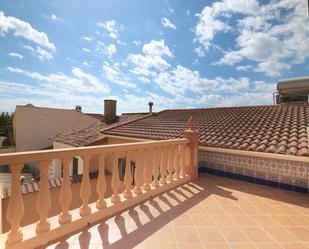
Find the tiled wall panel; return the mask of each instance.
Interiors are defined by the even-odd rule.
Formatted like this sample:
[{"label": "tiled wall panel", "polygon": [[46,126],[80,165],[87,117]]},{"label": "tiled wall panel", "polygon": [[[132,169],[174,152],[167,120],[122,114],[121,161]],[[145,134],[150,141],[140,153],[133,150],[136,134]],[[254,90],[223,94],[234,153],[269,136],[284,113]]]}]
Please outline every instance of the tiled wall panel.
[{"label": "tiled wall panel", "polygon": [[199,171],[237,179],[244,180],[261,184],[295,191],[308,193],[309,185],[309,164],[305,163],[289,161],[248,156],[233,155],[224,153],[203,151],[199,150]]}]

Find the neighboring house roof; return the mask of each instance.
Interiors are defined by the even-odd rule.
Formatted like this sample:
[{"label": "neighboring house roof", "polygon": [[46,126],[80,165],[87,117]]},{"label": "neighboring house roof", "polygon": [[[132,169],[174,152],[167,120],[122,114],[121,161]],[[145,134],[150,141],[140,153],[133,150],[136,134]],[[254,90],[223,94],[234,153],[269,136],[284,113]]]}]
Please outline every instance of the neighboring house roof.
[{"label": "neighboring house roof", "polygon": [[116,127],[123,124],[136,120],[147,115],[144,113],[135,113],[133,114],[124,114],[118,117],[118,121],[112,124],[108,124],[103,121],[99,121],[92,124],[88,125],[62,133],[58,134],[52,138],[54,141],[62,143],[71,145],[75,147],[85,146],[93,144],[98,141],[104,138],[104,136],[101,131],[103,131],[106,129]]},{"label": "neighboring house roof", "polygon": [[194,116],[197,120],[196,129],[199,133],[200,141],[201,146],[215,147],[233,149],[296,155],[305,156],[309,156],[308,145],[307,128],[309,124],[309,104],[285,104],[283,105],[259,106],[238,107],[216,108],[165,110],[154,115],[146,117],[130,123],[105,130],[104,134],[111,135],[153,139],[157,140],[179,138],[183,136],[183,131],[188,127],[187,123],[190,116]]}]

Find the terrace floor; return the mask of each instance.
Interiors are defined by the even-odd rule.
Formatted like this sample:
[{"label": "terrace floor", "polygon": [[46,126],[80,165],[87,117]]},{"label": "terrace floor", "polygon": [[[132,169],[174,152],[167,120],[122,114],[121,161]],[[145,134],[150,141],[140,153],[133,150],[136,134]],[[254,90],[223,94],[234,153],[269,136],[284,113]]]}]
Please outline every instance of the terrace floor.
[{"label": "terrace floor", "polygon": [[223,249],[227,248],[232,249],[241,248],[245,249],[258,248],[272,249],[277,248],[289,248],[294,249],[309,248],[309,195],[287,191],[225,178],[206,175],[200,175],[195,182],[184,185],[108,219],[102,221],[98,224],[63,239],[59,242],[49,245],[45,248],[52,249],[83,248],[81,249],[96,248],[130,249],[128,248],[149,249],[155,248],[160,249],[211,249],[218,248]]}]

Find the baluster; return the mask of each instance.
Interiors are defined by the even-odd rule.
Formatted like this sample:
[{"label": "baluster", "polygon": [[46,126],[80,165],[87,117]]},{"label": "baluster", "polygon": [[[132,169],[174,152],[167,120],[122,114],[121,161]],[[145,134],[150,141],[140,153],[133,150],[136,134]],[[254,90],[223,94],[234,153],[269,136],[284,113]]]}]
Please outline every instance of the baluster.
[{"label": "baluster", "polygon": [[135,152],[135,184],[134,193],[138,195],[142,193],[142,189],[141,187],[143,183],[143,175],[142,177],[143,169],[143,160],[141,159],[142,157],[142,152],[138,150],[138,151]]},{"label": "baluster", "polygon": [[47,218],[48,212],[51,206],[51,201],[50,194],[48,186],[48,169],[51,162],[50,160],[45,160],[47,161],[40,161],[40,189],[37,200],[36,205],[37,212],[39,213],[40,219],[36,225],[36,234],[39,234],[44,232],[50,230],[50,224]]},{"label": "baluster", "polygon": [[180,167],[179,162],[180,164],[179,150],[179,146],[175,146],[175,150],[173,151],[175,151],[174,164],[174,171],[175,169],[174,177],[175,179],[179,179],[179,175]]},{"label": "baluster", "polygon": [[160,164],[160,176],[161,174],[160,182],[163,186],[164,185],[167,183],[166,180],[166,173],[167,169],[166,168],[168,155],[168,151],[165,146],[161,147],[160,152],[161,156],[160,159],[161,157]]},{"label": "baluster", "polygon": [[160,152],[159,148],[155,148],[153,151],[153,171],[152,169],[153,179],[152,186],[156,188],[157,187],[159,186],[158,178],[159,176],[159,168],[160,156]]},{"label": "baluster", "polygon": [[127,154],[126,152],[126,161],[125,174],[124,181],[126,189],[124,193],[124,197],[127,199],[128,199],[132,198],[132,194],[131,187],[132,182],[131,165],[132,153],[130,150]]},{"label": "baluster", "polygon": [[91,195],[91,190],[89,176],[89,163],[91,156],[87,155],[86,156],[82,156],[83,164],[83,173],[80,192],[80,197],[82,201],[82,205],[80,208],[80,215],[83,217],[91,213],[91,209],[89,205],[89,199]]},{"label": "baluster", "polygon": [[113,194],[111,198],[111,200],[113,203],[117,203],[120,202],[119,192],[120,186],[119,172],[118,167],[118,155],[117,153],[113,153],[112,157],[113,165],[112,180],[111,185],[113,190]]},{"label": "baluster", "polygon": [[101,154],[97,156],[99,160],[98,159],[99,167],[99,172],[96,189],[99,196],[98,201],[97,199],[96,205],[97,209],[104,209],[102,208],[106,207],[106,202],[104,198],[104,196],[106,191],[106,187],[105,170],[105,159],[106,155],[105,154]]},{"label": "baluster", "polygon": [[185,160],[184,149],[184,145],[181,145],[179,150],[180,156],[180,177],[184,177],[185,175]]},{"label": "baluster", "polygon": [[70,169],[71,159],[69,158],[64,158],[63,160],[62,158],[63,168],[63,180],[59,199],[59,203],[62,208],[62,212],[59,217],[59,223],[61,224],[65,224],[71,222],[72,218],[72,217],[69,211],[70,206],[72,199],[72,195],[70,179]]},{"label": "baluster", "polygon": [[21,189],[20,181],[21,171],[23,167],[23,164],[14,164],[9,166],[12,175],[11,196],[10,196],[8,208],[7,213],[7,219],[9,222],[11,226],[11,228],[6,241],[7,245],[11,245],[18,242],[22,240],[23,236],[22,230],[21,230],[20,226],[20,222],[24,214],[24,208],[22,196]]},{"label": "baluster", "polygon": [[167,181],[172,182],[173,180],[173,174],[174,158],[174,146],[170,146],[168,154],[168,163],[167,167],[168,171]]},{"label": "baluster", "polygon": [[144,163],[143,173],[144,181],[143,190],[147,191],[147,192],[151,190],[151,186],[150,185],[151,179],[149,179],[149,172],[151,172],[150,164],[151,160],[151,152],[148,148],[146,151],[143,156],[145,157],[143,159]]}]

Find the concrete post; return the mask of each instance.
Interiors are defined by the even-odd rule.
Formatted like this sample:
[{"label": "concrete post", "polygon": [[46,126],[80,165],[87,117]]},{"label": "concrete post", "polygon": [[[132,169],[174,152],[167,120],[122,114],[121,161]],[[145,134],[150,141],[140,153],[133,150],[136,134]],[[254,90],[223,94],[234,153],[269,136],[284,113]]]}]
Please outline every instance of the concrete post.
[{"label": "concrete post", "polygon": [[195,180],[198,176],[198,152],[199,140],[199,136],[198,132],[195,131],[194,126],[196,124],[196,120],[191,116],[188,123],[189,124],[189,128],[185,130],[183,134],[185,138],[189,139],[190,143],[189,141],[188,148],[186,148],[190,151],[188,152],[190,156],[188,157],[190,158],[186,164],[185,169],[185,173],[191,176],[191,181]]}]

